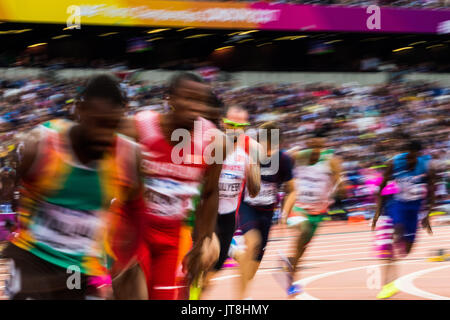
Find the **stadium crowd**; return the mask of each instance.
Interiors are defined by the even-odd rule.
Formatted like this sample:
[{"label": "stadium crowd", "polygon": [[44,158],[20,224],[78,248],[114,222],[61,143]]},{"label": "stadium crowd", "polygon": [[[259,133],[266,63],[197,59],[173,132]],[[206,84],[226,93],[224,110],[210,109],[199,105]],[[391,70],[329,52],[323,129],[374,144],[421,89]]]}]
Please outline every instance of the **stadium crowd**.
[{"label": "stadium crowd", "polygon": [[[225,81],[212,81],[216,93],[223,101],[225,106],[236,105],[244,106],[251,115],[251,121],[254,126],[265,121],[274,120],[279,123],[283,136],[282,144],[285,149],[296,147],[304,147],[303,140],[319,128],[326,129],[328,143],[344,160],[344,165],[349,180],[353,181],[355,185],[363,185],[361,171],[370,168],[378,168],[401,148],[402,136],[407,135],[420,139],[426,147],[426,153],[431,154],[441,175],[441,184],[437,193],[442,197],[446,196],[448,187],[449,157],[450,143],[449,134],[450,88],[441,87],[438,83],[410,82],[398,80],[371,86],[363,86],[357,83],[337,85],[323,83],[309,84],[294,83],[288,84],[265,84],[249,87],[238,87],[238,83],[232,79]],[[83,87],[83,79],[62,80],[38,78],[30,80],[0,81],[0,153],[2,172],[2,194],[6,195],[9,182],[13,176],[16,159],[11,156],[23,134],[38,124],[52,118],[63,117],[70,118],[74,99]],[[164,84],[156,84],[145,81],[124,79],[121,84],[127,95],[130,115],[145,108],[164,110],[166,89]]]}]

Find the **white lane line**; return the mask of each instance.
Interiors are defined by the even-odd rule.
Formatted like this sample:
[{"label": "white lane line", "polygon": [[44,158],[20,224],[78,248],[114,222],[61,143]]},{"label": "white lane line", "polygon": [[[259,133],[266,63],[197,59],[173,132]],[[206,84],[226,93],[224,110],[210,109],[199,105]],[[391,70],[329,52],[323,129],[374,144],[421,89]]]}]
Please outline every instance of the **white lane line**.
[{"label": "white lane line", "polygon": [[409,294],[428,299],[435,300],[450,300],[450,297],[441,296],[422,290],[418,288],[413,284],[414,280],[422,275],[432,272],[448,268],[450,268],[450,264],[446,265],[422,270],[416,272],[410,273],[397,279],[395,283],[398,289]]},{"label": "white lane line", "polygon": [[[336,260],[320,262],[309,263],[305,261],[303,265],[307,268],[313,266],[339,263],[359,261],[365,261],[369,258],[365,257],[361,257],[363,258],[359,258],[340,260]],[[211,279],[213,281],[217,281],[224,280],[237,277],[241,275],[238,274],[234,274],[236,275],[230,275],[218,277]],[[410,258],[415,260],[411,260],[405,261],[405,262],[416,263],[422,263],[417,261],[422,261],[425,259],[422,257],[414,258],[412,252]],[[257,270],[257,274],[271,272],[281,270],[278,268],[274,268],[272,269]],[[414,254],[416,254],[421,253],[423,248],[429,248],[427,247],[423,247],[414,252]],[[427,265],[430,262],[426,262]],[[263,260],[263,262],[267,262],[265,261]],[[400,262],[400,263],[404,263],[404,262]]]},{"label": "white lane line", "polygon": [[[230,275],[218,277],[211,279],[211,281],[217,281],[229,279],[233,278],[238,277],[241,275],[239,274],[233,274],[235,275]],[[258,270],[257,273],[257,274],[266,273],[270,273],[274,271],[279,271],[279,268],[273,268],[271,269]]]},{"label": "white lane line", "polygon": [[[374,264],[372,265],[368,265],[359,267],[355,267],[349,268],[323,273],[313,276],[311,276],[295,282],[295,284],[299,284],[300,285],[304,288],[309,284],[314,281],[331,276],[343,273],[359,270],[365,269],[373,267],[377,267],[386,265],[388,264]],[[309,294],[306,291],[296,297],[296,299],[303,300],[320,300],[320,299]],[[396,263],[398,264],[406,264],[416,262],[414,261],[403,261],[401,262]]]},{"label": "white lane line", "polygon": [[[353,255],[358,254],[362,254],[366,253],[370,256],[375,254],[375,250],[366,250],[362,251],[354,251],[350,253],[329,254],[323,255],[306,255],[305,253],[305,259],[326,258],[330,257],[345,256]],[[437,248],[438,246],[435,242],[433,245],[427,246],[420,246],[419,250],[420,249],[429,248]],[[268,254],[264,256],[270,257],[279,256],[279,254]],[[330,251],[332,251],[334,247],[330,246]],[[415,250],[410,253],[413,254],[417,252],[417,250],[416,252]],[[450,240],[444,240],[446,241],[441,241],[444,242],[450,242]]]},{"label": "white lane line", "polygon": [[[344,246],[349,245],[348,241],[354,243],[360,240],[364,242],[367,239],[371,239],[375,237],[375,232],[371,233],[367,233],[366,235],[353,238],[338,238],[335,240],[328,239],[324,239],[319,235],[315,236],[313,240],[310,245],[320,245],[320,247],[326,247],[331,243],[335,246]],[[450,233],[436,234],[430,236],[426,233],[418,233],[416,237],[422,239],[422,236],[425,240],[427,239],[446,238],[450,236]],[[286,243],[293,243],[294,239],[288,239],[280,241],[268,241],[268,247],[281,247],[286,246]],[[341,243],[340,245],[336,245],[336,243]]]},{"label": "white lane line", "polygon": [[[340,237],[357,237],[365,234],[369,234],[372,232],[371,225],[367,224],[363,230],[351,232],[339,232],[321,233],[317,233],[317,237],[318,236],[326,241],[325,239],[328,239]],[[271,231],[270,236],[274,241],[280,241],[284,240],[283,238],[295,236],[298,232],[298,229],[293,228],[288,234],[281,235],[277,235]],[[450,225],[448,226],[433,226],[433,231],[446,233],[450,232]],[[419,226],[417,231],[424,234],[427,234],[426,230],[423,229]]]},{"label": "white lane line", "polygon": [[[367,239],[369,240],[364,242],[358,243],[354,243],[354,245],[349,244],[343,245],[338,245],[330,244],[327,246],[320,246],[308,245],[308,251],[313,251],[314,253],[327,252],[331,249],[336,252],[344,251],[348,251],[355,250],[355,245],[359,248],[369,248],[374,247],[374,243],[375,239]],[[292,243],[284,246],[274,247],[266,247],[266,251],[286,249],[295,249],[295,245]],[[450,236],[447,241],[447,239],[442,239],[437,237],[432,239],[421,240],[420,243],[421,244],[436,242],[437,239],[441,242],[450,242]],[[343,246],[348,248],[336,248]],[[347,247],[352,246],[351,249]]]}]

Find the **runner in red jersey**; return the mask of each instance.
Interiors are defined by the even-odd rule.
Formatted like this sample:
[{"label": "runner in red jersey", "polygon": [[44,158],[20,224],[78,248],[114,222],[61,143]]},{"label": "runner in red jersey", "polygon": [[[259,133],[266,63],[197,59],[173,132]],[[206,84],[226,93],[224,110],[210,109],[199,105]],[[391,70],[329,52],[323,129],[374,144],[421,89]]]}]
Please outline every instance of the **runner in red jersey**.
[{"label": "runner in red jersey", "polygon": [[135,137],[142,147],[142,177],[144,181],[144,188],[139,218],[139,223],[141,234],[141,244],[138,255],[139,264],[145,275],[149,299],[174,299],[178,288],[175,283],[177,267],[180,261],[180,253],[191,240],[183,227],[186,223],[189,213],[194,207],[194,199],[200,199],[195,211],[195,223],[192,235],[193,246],[184,260],[189,279],[196,279],[202,271],[208,269],[218,258],[218,247],[210,245],[215,227],[218,204],[218,182],[222,166],[220,163],[211,163],[209,153],[214,157],[211,146],[216,129],[212,123],[202,118],[209,103],[210,89],[199,76],[191,73],[182,73],[175,76],[170,83],[168,100],[171,110],[165,114],[148,111],[141,112],[136,115],[127,135]]}]

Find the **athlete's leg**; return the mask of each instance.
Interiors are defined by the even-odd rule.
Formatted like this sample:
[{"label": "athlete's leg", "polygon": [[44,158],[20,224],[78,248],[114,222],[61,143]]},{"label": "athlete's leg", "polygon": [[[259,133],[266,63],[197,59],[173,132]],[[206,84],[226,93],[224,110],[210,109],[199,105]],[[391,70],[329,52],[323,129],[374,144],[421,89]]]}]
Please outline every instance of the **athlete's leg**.
[{"label": "athlete's leg", "polygon": [[[395,262],[396,262],[396,257],[394,248],[392,248],[392,253],[390,257],[382,260],[384,265],[382,268],[382,280],[384,286],[394,281],[397,277],[397,270]],[[394,229],[392,237],[394,244],[400,242],[404,233],[404,229],[402,224],[398,223],[394,225]]]},{"label": "athlete's leg", "polygon": [[378,295],[377,298],[382,299],[388,298],[399,292],[395,285],[395,280],[397,277],[397,273],[396,260],[400,257],[408,253],[411,249],[412,245],[408,243],[409,241],[405,236],[410,228],[408,220],[409,220],[407,208],[403,202],[393,200],[387,208],[387,212],[391,218],[394,228],[392,238],[393,244],[391,257],[382,262],[386,265],[382,269],[383,288]]},{"label": "athlete's leg", "polygon": [[293,280],[298,269],[297,268],[300,260],[306,250],[307,246],[312,239],[319,225],[322,220],[322,215],[314,215],[304,214],[304,218],[308,219],[299,224],[299,228],[300,234],[297,239],[296,246],[296,254],[289,259],[292,267],[291,274]]},{"label": "athlete's leg", "polygon": [[188,280],[186,276],[185,272],[183,272],[183,261],[187,253],[191,250],[192,246],[192,226],[186,225],[182,225],[180,232],[180,238],[178,255],[176,271],[176,279],[177,293],[176,300],[189,300],[190,291],[188,285]]},{"label": "athlete's leg", "polygon": [[216,230],[216,235],[219,240],[220,248],[219,258],[215,266],[209,271],[205,277],[204,287],[203,288],[203,294],[208,287],[210,281],[221,268],[228,257],[228,253],[230,246],[235,230],[235,213],[233,212],[231,213],[218,215]]},{"label": "athlete's leg", "polygon": [[175,300],[177,291],[176,280],[176,274],[178,254],[178,246],[171,246],[152,255],[152,267],[151,271],[153,278],[151,282],[152,284],[149,297],[153,300]]},{"label": "athlete's leg", "polygon": [[241,277],[239,295],[239,299],[245,299],[249,282],[250,282],[256,272],[258,268],[260,263],[257,259],[260,250],[261,244],[261,236],[260,232],[256,229],[251,229],[244,233],[244,239],[246,247],[245,251],[239,255],[238,260],[240,268]]},{"label": "athlete's leg", "polygon": [[404,232],[403,237],[405,253],[407,255],[410,253],[415,242],[416,235],[418,226],[419,216],[421,205],[421,201],[413,201],[415,202],[408,203],[406,207],[404,226]]},{"label": "athlete's leg", "polygon": [[5,290],[9,298],[15,300],[25,300],[29,299],[36,300],[81,300],[86,298],[87,292],[87,278],[84,274],[68,273],[66,269],[59,267],[37,257],[27,251],[10,244],[3,250],[3,256],[7,259],[10,266],[10,276],[7,280]]},{"label": "athlete's leg", "polygon": [[220,245],[220,249],[219,258],[215,266],[213,267],[214,271],[219,271],[222,267],[225,261],[228,257],[228,253],[230,246],[235,230],[235,214],[233,211],[232,213],[224,214],[218,216],[217,223],[216,233],[219,240]]},{"label": "athlete's leg", "polygon": [[[147,300],[148,298],[146,279],[144,272],[139,263],[139,255],[141,254],[141,250],[145,250],[145,246],[142,242],[142,245],[136,241],[136,243],[132,245],[127,244],[118,250],[114,251],[117,260],[113,262],[111,270],[112,284],[114,299],[121,300]],[[119,236],[123,239],[127,238],[126,233]]]},{"label": "athlete's leg", "polygon": [[147,284],[148,296],[149,300],[175,300],[177,291],[176,280],[176,274],[181,243],[182,243],[182,222],[177,220],[175,221],[159,219],[158,217],[150,217],[142,221],[143,225],[143,244],[139,250],[138,259],[141,268],[145,275]]},{"label": "athlete's leg", "polygon": [[239,299],[245,299],[249,282],[255,273],[259,265],[257,258],[260,252],[261,242],[261,236],[259,224],[260,223],[258,213],[256,209],[250,206],[242,202],[239,210],[240,220],[240,228],[243,234],[246,250],[234,256],[239,265],[240,276],[239,282]]},{"label": "athlete's leg", "polygon": [[114,298],[118,300],[148,300],[148,294],[146,280],[145,275],[143,271],[137,262],[135,265],[131,267],[112,281],[112,283],[114,294]]},{"label": "athlete's leg", "polygon": [[296,244],[296,254],[292,257],[289,259],[292,266],[292,276],[294,276],[296,271],[297,271],[297,266],[301,257],[302,257],[306,249],[307,245],[310,241],[312,239],[313,233],[312,231],[313,229],[311,222],[308,220],[305,221],[299,224],[298,228],[300,233],[297,239]]},{"label": "athlete's leg", "polygon": [[152,259],[149,244],[145,243],[141,248],[138,253],[138,261],[139,267],[143,273],[144,274],[147,293],[147,299],[152,299],[151,294],[151,288],[153,287],[152,278],[153,280],[152,267]]},{"label": "athlete's leg", "polygon": [[272,219],[273,217],[274,211],[264,212],[259,211],[258,214],[259,220],[258,227],[259,235],[261,236],[260,243],[258,247],[258,254],[256,258],[257,263],[255,264],[251,274],[250,275],[252,280],[255,275],[258,269],[264,255],[265,249],[266,248],[272,223]]},{"label": "athlete's leg", "polygon": [[[397,277],[396,259],[395,252],[393,246],[389,257],[381,259],[382,267],[381,265],[382,281],[383,286],[381,290],[377,296],[378,299],[385,299],[391,297],[399,291],[396,287],[394,282]],[[403,228],[398,224],[394,226],[394,231],[392,237],[394,242],[400,237],[403,232]]]}]

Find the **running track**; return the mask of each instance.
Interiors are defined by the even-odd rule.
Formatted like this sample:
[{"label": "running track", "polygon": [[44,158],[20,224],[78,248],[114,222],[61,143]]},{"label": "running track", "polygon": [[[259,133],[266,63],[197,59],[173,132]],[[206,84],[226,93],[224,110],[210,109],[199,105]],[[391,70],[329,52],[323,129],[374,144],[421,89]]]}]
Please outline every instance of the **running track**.
[{"label": "running track", "polygon": [[[375,298],[378,292],[376,277],[378,271],[377,266],[381,262],[373,257],[373,241],[374,233],[370,232],[369,221],[350,224],[346,222],[324,222],[305,254],[301,271],[301,283],[305,289],[303,294],[293,299],[308,299],[370,300]],[[442,262],[428,262],[427,258],[433,255],[436,250],[441,248],[450,251],[450,226],[434,226],[434,233],[432,237],[423,230],[419,231],[416,244],[410,256],[400,262],[398,285],[403,291],[394,296],[390,300],[433,299],[450,299],[450,261]],[[274,277],[273,273],[279,273],[278,252],[290,253],[295,232],[280,226],[274,226],[271,232],[269,241],[264,258],[249,291],[249,297],[256,300],[271,300],[288,299],[284,291]],[[236,268],[225,268],[211,283],[211,287],[205,294],[204,299],[236,299],[238,274]],[[2,299],[2,290],[5,268],[0,260],[0,299]]]},{"label": "running track", "polygon": [[[332,221],[324,222],[304,255],[303,266],[299,273],[304,290],[303,294],[292,299],[349,300],[370,300],[375,299],[378,292],[376,276],[379,270],[376,266],[382,263],[374,257],[373,244],[374,232],[370,232],[369,221],[354,223]],[[391,300],[431,299],[450,299],[450,261],[440,262],[428,262],[426,259],[434,255],[436,250],[440,248],[450,251],[450,226],[434,226],[432,237],[421,229],[418,233],[417,240],[411,254],[400,262],[398,269],[398,286],[403,291],[394,296]],[[287,299],[287,296],[275,278],[273,273],[279,273],[278,252],[290,253],[294,247],[292,242],[295,238],[295,231],[279,226],[274,226],[271,232],[265,256],[250,288],[248,296],[252,299],[272,300]],[[236,268],[226,268],[217,275],[210,288],[205,294],[205,299],[236,299],[238,275]]]}]

